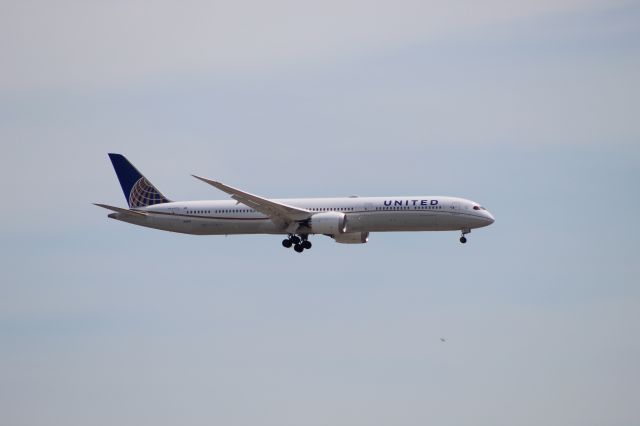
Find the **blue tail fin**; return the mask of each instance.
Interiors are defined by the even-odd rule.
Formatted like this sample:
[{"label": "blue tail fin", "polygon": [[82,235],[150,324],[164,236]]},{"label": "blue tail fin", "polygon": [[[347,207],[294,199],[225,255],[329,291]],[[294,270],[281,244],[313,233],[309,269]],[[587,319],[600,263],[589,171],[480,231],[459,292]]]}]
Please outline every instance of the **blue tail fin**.
[{"label": "blue tail fin", "polygon": [[143,207],[157,204],[171,202],[166,198],[121,154],[117,154],[109,153],[109,157],[112,163],[130,208]]}]

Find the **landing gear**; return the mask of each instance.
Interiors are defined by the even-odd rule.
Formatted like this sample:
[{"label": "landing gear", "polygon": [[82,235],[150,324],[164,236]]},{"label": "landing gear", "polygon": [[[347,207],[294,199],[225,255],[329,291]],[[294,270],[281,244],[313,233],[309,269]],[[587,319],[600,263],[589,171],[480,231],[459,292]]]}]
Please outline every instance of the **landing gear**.
[{"label": "landing gear", "polygon": [[293,247],[296,252],[301,253],[306,249],[311,249],[312,243],[308,239],[308,235],[304,234],[298,235],[290,234],[288,238],[284,239],[282,242],[283,247],[289,248]]},{"label": "landing gear", "polygon": [[467,238],[464,236],[472,231],[471,230],[470,228],[464,228],[462,230],[461,229],[462,235],[459,240],[460,242],[460,243],[464,244],[467,242]]}]

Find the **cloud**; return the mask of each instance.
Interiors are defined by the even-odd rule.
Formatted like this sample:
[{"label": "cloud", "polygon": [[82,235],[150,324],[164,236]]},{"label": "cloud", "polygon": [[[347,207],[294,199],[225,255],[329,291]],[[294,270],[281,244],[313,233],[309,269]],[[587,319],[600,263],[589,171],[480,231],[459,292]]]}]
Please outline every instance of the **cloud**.
[{"label": "cloud", "polygon": [[511,2],[504,0],[443,2],[429,1],[372,2],[363,0],[314,2],[282,1],[259,2],[159,1],[154,2],[138,1],[93,2],[67,0],[58,2],[23,1],[4,6],[0,24],[0,51],[3,57],[3,71],[0,75],[1,91],[46,88],[111,87],[180,75],[263,73],[329,62],[348,56],[415,43],[421,43],[457,35],[473,33],[482,29],[548,15],[588,10],[612,3],[599,0],[585,1],[576,0]]}]

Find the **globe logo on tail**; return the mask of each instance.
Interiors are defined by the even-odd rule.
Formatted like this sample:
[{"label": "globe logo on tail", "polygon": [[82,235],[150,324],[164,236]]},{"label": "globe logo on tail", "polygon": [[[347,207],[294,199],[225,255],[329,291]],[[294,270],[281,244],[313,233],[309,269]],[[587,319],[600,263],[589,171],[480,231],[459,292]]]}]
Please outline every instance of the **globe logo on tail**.
[{"label": "globe logo on tail", "polygon": [[130,192],[129,201],[130,207],[142,207],[169,202],[146,178],[142,177],[134,184]]}]

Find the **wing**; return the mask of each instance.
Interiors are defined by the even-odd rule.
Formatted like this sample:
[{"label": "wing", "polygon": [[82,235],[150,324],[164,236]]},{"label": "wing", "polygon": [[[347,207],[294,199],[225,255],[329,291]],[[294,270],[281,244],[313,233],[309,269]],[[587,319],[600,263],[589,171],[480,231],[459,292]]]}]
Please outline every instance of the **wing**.
[{"label": "wing", "polygon": [[283,225],[293,222],[309,219],[313,213],[311,211],[277,202],[245,192],[216,181],[194,175],[192,176],[217,188],[218,189],[231,195],[231,197],[239,202],[248,206],[270,217],[275,223]]}]

